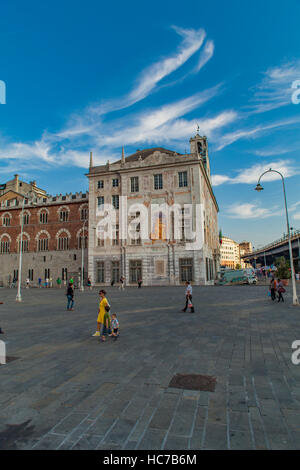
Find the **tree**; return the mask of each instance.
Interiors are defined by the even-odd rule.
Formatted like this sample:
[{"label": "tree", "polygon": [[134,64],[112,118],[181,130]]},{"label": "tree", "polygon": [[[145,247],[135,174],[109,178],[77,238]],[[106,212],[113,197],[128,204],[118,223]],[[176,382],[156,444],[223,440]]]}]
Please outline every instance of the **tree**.
[{"label": "tree", "polygon": [[240,270],[241,269],[241,265],[237,263],[235,268],[236,270]]},{"label": "tree", "polygon": [[280,256],[282,257],[276,258],[275,263],[276,268],[277,266],[277,274],[278,278],[283,279],[288,279],[291,277],[290,270],[290,263],[287,261],[286,260],[284,256]]}]

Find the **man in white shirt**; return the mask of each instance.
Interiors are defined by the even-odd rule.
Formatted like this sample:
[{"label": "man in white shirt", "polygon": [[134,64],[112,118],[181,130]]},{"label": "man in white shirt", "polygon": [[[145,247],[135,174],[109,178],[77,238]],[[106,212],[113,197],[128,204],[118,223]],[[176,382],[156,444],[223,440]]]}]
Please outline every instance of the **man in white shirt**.
[{"label": "man in white shirt", "polygon": [[194,313],[194,307],[192,303],[192,287],[189,281],[186,281],[186,290],[185,288],[186,303],[184,309],[181,310],[184,312],[186,312],[187,309],[190,303],[191,306],[190,309],[191,313]]}]

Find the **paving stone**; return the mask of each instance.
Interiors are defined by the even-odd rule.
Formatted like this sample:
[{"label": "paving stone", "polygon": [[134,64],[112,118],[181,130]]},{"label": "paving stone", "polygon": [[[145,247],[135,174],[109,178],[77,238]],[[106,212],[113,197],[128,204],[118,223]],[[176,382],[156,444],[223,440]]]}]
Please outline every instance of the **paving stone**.
[{"label": "paving stone", "polygon": [[[300,410],[300,368],[291,363],[291,343],[300,335],[299,312],[290,305],[291,293],[288,285],[287,302],[276,310],[263,293],[260,285],[223,287],[194,286],[194,295],[202,307],[186,325],[184,336],[178,326],[178,316],[173,316],[182,300],[183,290],[176,287],[150,287],[140,291],[137,305],[136,289],[127,289],[123,292],[108,287],[108,297],[119,317],[123,334],[116,343],[109,341],[102,345],[91,335],[95,328],[98,300],[97,290],[76,294],[76,310],[71,317],[66,315],[64,293],[55,289],[25,290],[22,304],[16,303],[14,289],[0,289],[5,302],[1,307],[1,327],[7,332],[8,354],[20,358],[0,368],[0,441],[10,448],[26,449],[35,448],[55,449],[134,448],[160,448],[163,444],[168,447],[204,448],[227,449],[230,437],[230,448],[283,449],[299,448]],[[177,373],[195,373],[215,376],[217,380],[215,392],[169,389],[169,380]],[[30,435],[22,429],[22,424],[29,421]]]}]

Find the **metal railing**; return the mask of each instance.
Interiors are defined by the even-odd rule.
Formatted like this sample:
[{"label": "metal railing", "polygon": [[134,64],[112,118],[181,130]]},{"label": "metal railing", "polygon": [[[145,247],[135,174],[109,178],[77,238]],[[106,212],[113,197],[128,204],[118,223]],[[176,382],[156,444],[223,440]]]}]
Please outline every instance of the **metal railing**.
[{"label": "metal railing", "polygon": [[[286,234],[285,236],[267,245],[261,248],[241,256],[243,258],[248,258],[249,256],[253,257],[252,256],[257,254],[262,253],[271,249],[279,246],[287,241],[288,241],[288,235]],[[291,241],[296,240],[294,239],[300,238],[300,230],[293,230],[291,233]]]}]

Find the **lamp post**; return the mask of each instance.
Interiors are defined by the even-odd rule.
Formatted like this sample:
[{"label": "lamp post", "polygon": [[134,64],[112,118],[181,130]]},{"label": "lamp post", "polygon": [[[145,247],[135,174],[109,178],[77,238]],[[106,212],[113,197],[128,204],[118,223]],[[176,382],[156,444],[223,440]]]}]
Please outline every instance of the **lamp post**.
[{"label": "lamp post", "polygon": [[22,242],[23,236],[24,214],[25,198],[26,197],[23,197],[22,207],[21,216],[21,233],[20,238],[19,257],[19,262],[18,281],[18,287],[16,299],[17,303],[22,301],[21,292],[21,284],[22,264],[22,258],[23,246]]},{"label": "lamp post", "polygon": [[80,291],[84,291],[84,252],[85,238],[84,240],[85,225],[88,221],[88,219],[86,219],[83,224],[82,234],[81,245],[82,252],[81,275],[81,282]]},{"label": "lamp post", "polygon": [[278,171],[270,168],[270,169],[262,173],[259,178],[257,185],[254,190],[261,192],[264,188],[261,186],[260,182],[262,177],[267,173],[273,172],[279,174],[282,180],[282,181],[284,200],[286,219],[289,248],[290,261],[291,269],[292,284],[293,292],[293,305],[299,305],[299,301],[297,296],[295,276],[293,260],[293,257],[291,241],[289,221],[287,205],[285,185],[284,178],[282,174]]}]

